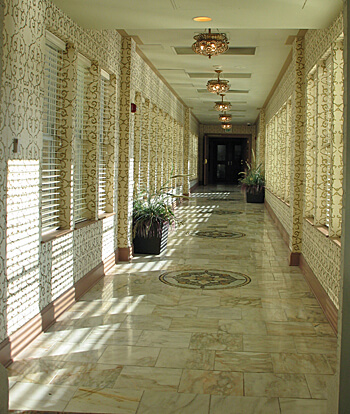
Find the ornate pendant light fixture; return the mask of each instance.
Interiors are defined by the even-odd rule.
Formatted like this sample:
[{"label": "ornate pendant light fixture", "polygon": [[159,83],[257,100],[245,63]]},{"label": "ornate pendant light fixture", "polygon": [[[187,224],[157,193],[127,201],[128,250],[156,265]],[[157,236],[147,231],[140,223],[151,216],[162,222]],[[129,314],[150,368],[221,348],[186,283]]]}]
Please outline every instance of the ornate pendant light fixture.
[{"label": "ornate pendant light fixture", "polygon": [[220,125],[222,126],[221,127],[225,130],[227,130],[231,129],[232,125],[228,123],[224,123]]},{"label": "ornate pendant light fixture", "polygon": [[207,85],[207,90],[212,93],[216,93],[219,94],[224,93],[228,91],[230,87],[229,82],[226,80],[222,80],[220,79],[220,75],[223,71],[218,69],[214,71],[219,74],[217,79],[208,80]]},{"label": "ornate pendant light fixture", "polygon": [[231,103],[223,100],[225,95],[224,94],[220,94],[222,97],[222,101],[216,102],[215,101],[214,109],[220,112],[224,112],[229,110],[231,107]]},{"label": "ornate pendant light fixture", "polygon": [[222,122],[230,122],[232,118],[232,115],[231,115],[224,113],[219,115],[219,120]]},{"label": "ornate pendant light fixture", "polygon": [[223,53],[227,51],[229,42],[225,33],[212,33],[210,28],[208,33],[201,33],[194,36],[195,42],[192,46],[192,48],[195,53],[209,57],[218,55]]}]

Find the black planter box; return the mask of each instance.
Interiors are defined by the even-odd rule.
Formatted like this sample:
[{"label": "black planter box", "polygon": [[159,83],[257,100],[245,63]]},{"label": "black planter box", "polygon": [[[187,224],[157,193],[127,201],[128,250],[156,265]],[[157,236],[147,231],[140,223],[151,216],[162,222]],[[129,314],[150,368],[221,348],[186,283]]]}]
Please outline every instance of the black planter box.
[{"label": "black planter box", "polygon": [[133,243],[134,249],[134,253],[139,254],[147,254],[158,255],[166,250],[167,244],[168,233],[169,225],[165,223],[162,228],[161,235],[152,237],[145,237],[135,236]]},{"label": "black planter box", "polygon": [[264,187],[261,191],[257,192],[246,192],[246,202],[249,203],[264,203]]}]

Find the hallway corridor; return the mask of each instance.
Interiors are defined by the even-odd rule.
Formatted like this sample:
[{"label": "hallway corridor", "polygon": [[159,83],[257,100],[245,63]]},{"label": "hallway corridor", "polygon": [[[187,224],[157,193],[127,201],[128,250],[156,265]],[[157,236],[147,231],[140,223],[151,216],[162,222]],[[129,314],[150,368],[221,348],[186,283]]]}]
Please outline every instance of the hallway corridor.
[{"label": "hallway corridor", "polygon": [[31,344],[8,369],[10,384],[10,409],[89,413],[152,414],[296,414],[325,414],[327,407],[327,380],[334,372],[336,361],[336,337],[298,267],[288,267],[288,249],[263,205],[246,203],[236,187],[200,187],[177,209],[183,224],[170,234],[167,250],[159,256],[136,256],[131,263],[119,263],[54,325]]}]

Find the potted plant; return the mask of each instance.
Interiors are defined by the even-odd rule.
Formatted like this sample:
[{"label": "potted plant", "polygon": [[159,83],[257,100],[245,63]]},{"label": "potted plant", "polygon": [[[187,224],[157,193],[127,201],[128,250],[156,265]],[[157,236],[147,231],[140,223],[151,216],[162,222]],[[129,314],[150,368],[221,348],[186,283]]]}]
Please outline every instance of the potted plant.
[{"label": "potted plant", "polygon": [[264,203],[265,183],[264,175],[262,171],[262,163],[256,165],[255,155],[253,151],[253,163],[246,162],[247,167],[245,172],[239,173],[244,176],[239,179],[241,186],[242,191],[246,193],[246,201],[249,203]]},{"label": "potted plant", "polygon": [[[134,253],[147,254],[153,254],[157,255],[166,249],[169,227],[174,226],[179,223],[174,211],[174,199],[181,196],[173,195],[165,184],[161,189],[154,193],[142,192],[136,196],[133,205],[133,237]],[[174,176],[170,178],[176,178],[181,176]]]}]

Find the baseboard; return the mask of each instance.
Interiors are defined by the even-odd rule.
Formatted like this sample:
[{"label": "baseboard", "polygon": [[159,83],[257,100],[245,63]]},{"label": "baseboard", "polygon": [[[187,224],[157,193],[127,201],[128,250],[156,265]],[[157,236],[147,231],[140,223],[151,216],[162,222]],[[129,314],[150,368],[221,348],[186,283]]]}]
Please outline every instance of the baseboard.
[{"label": "baseboard", "polygon": [[300,267],[303,273],[306,280],[309,285],[326,316],[336,335],[338,331],[338,311],[331,299],[329,297],[327,293],[320,283],[302,254],[300,256]]},{"label": "baseboard", "polygon": [[106,272],[113,267],[118,256],[116,252],[110,256],[89,272],[58,298],[45,307],[42,311],[18,330],[3,341],[0,345],[0,363],[6,366],[13,362],[14,358],[23,350],[39,335],[50,327],[54,323],[60,315],[68,309],[82,296],[105,275]]},{"label": "baseboard", "polygon": [[292,266],[299,266],[300,262],[300,259],[301,253],[297,252],[290,252],[289,261],[289,265]]},{"label": "baseboard", "polygon": [[199,182],[198,182],[192,186],[189,191],[192,192],[199,187]]},{"label": "baseboard", "polygon": [[118,255],[119,261],[124,262],[128,262],[132,259],[133,255],[133,249],[131,245],[130,247],[120,248],[118,250]]}]

